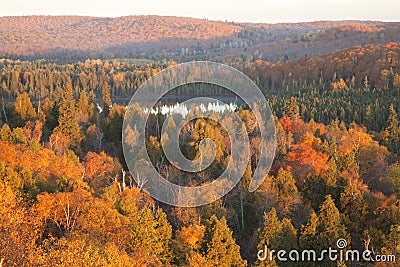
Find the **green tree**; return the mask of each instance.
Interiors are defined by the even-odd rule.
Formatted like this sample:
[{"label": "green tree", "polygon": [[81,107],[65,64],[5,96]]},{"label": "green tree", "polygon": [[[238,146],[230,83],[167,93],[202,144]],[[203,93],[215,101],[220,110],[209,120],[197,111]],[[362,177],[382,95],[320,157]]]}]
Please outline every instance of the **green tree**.
[{"label": "green tree", "polygon": [[66,84],[65,88],[62,95],[62,99],[59,108],[58,126],[54,130],[55,133],[59,132],[66,136],[70,139],[72,148],[78,149],[80,144],[83,139],[83,135],[77,119],[77,114],[75,106],[75,102],[73,96],[72,88],[70,84]]},{"label": "green tree", "polygon": [[289,117],[292,120],[296,122],[297,121],[300,119],[300,109],[295,98],[293,97],[291,97],[289,102],[286,107],[286,110],[285,115]]},{"label": "green tree", "polygon": [[365,222],[366,224],[367,204],[364,200],[363,193],[357,187],[355,184],[350,184],[346,186],[344,191],[340,197],[340,202],[341,208],[343,212],[343,219],[345,224],[350,231],[353,235],[353,238],[362,236],[362,232],[366,227]]},{"label": "green tree", "polygon": [[[53,103],[49,98],[46,98],[41,105],[40,109],[41,111],[41,115],[40,119],[44,124],[46,129],[50,132],[57,126],[57,114],[58,112]],[[50,134],[51,133],[46,134],[49,136]]]},{"label": "green tree", "polygon": [[400,164],[396,163],[398,164],[395,164],[390,167],[388,176],[394,192],[396,193],[399,198],[400,196]]},{"label": "green tree", "polygon": [[[382,250],[382,253],[388,255],[395,255],[397,260],[400,255],[400,225],[392,225],[390,229],[390,232],[387,237],[385,246]],[[388,265],[391,266],[398,266],[395,264],[393,265]]]},{"label": "green tree", "polygon": [[297,194],[298,190],[295,184],[295,181],[291,172],[287,171],[282,168],[280,168],[276,177],[275,181],[275,185],[279,193],[283,195],[284,196],[292,196],[296,194]]},{"label": "green tree", "polygon": [[[318,244],[320,245],[320,249],[325,249],[330,247],[335,248],[337,243],[337,239],[343,238],[347,240],[348,238],[345,227],[342,222],[339,210],[337,209],[331,196],[329,194],[325,199],[324,203],[321,206],[319,213],[319,221],[320,223],[318,229]],[[336,266],[337,262],[328,261],[327,259],[323,266]]]},{"label": "green tree", "polygon": [[400,130],[398,118],[396,111],[392,103],[390,106],[390,114],[387,123],[388,125],[384,132],[383,137],[383,139],[385,143],[389,149],[390,150],[394,152],[399,153],[400,146],[399,141],[400,143]]},{"label": "green tree", "polygon": [[166,218],[166,214],[161,209],[157,210],[155,217],[149,208],[145,207],[138,212],[131,213],[129,216],[131,220],[131,240],[133,249],[140,249],[144,252],[165,264],[170,262],[172,255],[170,245],[172,233],[172,228],[169,224]]},{"label": "green tree", "polygon": [[[259,237],[259,242],[257,247],[258,251],[263,251],[267,256],[265,260],[260,260],[257,254],[257,258],[254,266],[267,267],[271,267],[278,266],[274,260],[271,261],[269,254],[264,250],[268,249],[269,251],[274,249],[277,247],[279,234],[281,233],[283,228],[282,224],[277,216],[276,210],[273,208],[270,212],[264,215],[264,224],[262,229],[259,229],[260,232]],[[261,255],[262,258],[265,255]]]},{"label": "green tree", "polygon": [[93,110],[91,110],[91,108],[89,104],[89,99],[87,95],[86,91],[82,91],[80,94],[77,104],[77,111],[80,116],[79,120],[86,121],[89,119],[93,116]]},{"label": "green tree", "polygon": [[[275,249],[276,251],[283,250],[287,252],[288,253],[293,250],[298,250],[297,237],[297,232],[293,225],[292,226],[291,220],[287,218],[283,218],[282,223],[282,230],[278,237],[277,241],[278,245]],[[297,260],[291,261],[292,260],[285,262],[283,261],[278,263],[279,266],[298,266],[298,262]],[[288,256],[286,253],[285,257],[288,258]],[[299,257],[301,256],[300,254]]]},{"label": "green tree", "polygon": [[108,83],[106,82],[105,81],[102,87],[102,91],[101,89],[102,94],[103,108],[104,116],[105,118],[108,114],[112,106],[111,96],[110,91],[110,87]]},{"label": "green tree", "polygon": [[0,130],[0,138],[2,141],[6,141],[11,142],[12,140],[12,133],[10,127],[9,128],[8,124],[3,124],[3,125]]},{"label": "green tree", "polygon": [[206,253],[206,261],[210,264],[206,266],[214,266],[233,267],[246,266],[247,264],[246,260],[243,260],[240,254],[240,247],[236,244],[235,240],[232,236],[232,232],[229,228],[226,221],[225,217],[223,217],[219,220],[214,214],[210,219],[210,226],[208,230],[208,239]]},{"label": "green tree", "polygon": [[280,168],[276,177],[273,181],[274,183],[275,190],[277,194],[277,203],[279,207],[279,212],[284,215],[289,215],[291,211],[293,211],[296,205],[300,203],[300,199],[298,195],[298,189],[294,178],[291,172],[284,169]]},{"label": "green tree", "polygon": [[16,119],[17,125],[22,126],[27,120],[31,120],[35,118],[36,117],[36,113],[32,103],[31,102],[30,97],[27,93],[23,93],[18,95],[14,103],[14,107],[16,115]]},{"label": "green tree", "polygon": [[314,212],[312,212],[309,217],[306,224],[301,226],[299,241],[300,248],[306,250],[304,249],[308,249],[317,248],[317,239],[316,241],[317,236],[317,232],[319,225],[319,220],[317,214]]}]

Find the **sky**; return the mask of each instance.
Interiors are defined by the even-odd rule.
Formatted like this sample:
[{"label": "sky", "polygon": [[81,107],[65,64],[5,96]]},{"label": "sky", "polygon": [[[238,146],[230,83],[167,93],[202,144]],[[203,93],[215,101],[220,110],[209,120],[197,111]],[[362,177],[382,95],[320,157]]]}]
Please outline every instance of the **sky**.
[{"label": "sky", "polygon": [[211,20],[217,20],[243,22],[264,22],[268,23],[313,21],[322,20],[365,20],[400,21],[400,0],[394,0],[277,0],[171,0],[110,0],[106,1],[100,0],[6,0],[0,0],[0,16],[45,15],[85,15],[105,17],[115,17],[131,15],[157,15],[180,16],[200,18],[207,18]]}]

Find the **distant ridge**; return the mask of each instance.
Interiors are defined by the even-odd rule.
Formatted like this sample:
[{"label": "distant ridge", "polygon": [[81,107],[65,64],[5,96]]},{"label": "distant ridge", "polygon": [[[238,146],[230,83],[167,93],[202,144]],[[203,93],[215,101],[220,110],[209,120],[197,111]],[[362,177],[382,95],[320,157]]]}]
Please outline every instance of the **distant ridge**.
[{"label": "distant ridge", "polygon": [[[166,58],[179,60],[208,59],[216,60],[240,57],[244,60],[277,60],[282,56],[299,57],[304,56],[297,49],[304,51],[309,50],[309,56],[317,51],[332,52],[335,47],[342,49],[357,45],[381,44],[400,41],[400,23],[377,22],[371,21],[325,21],[298,23],[281,23],[277,24],[257,23],[242,23],[215,21],[204,19],[164,16],[129,16],[112,18],[108,17],[73,16],[12,16],[8,17],[0,17],[0,57],[13,58],[62,60],[66,61],[83,60],[90,58],[145,58],[157,60]],[[334,41],[338,44],[327,46],[326,44]],[[316,51],[308,49],[312,44]]]}]

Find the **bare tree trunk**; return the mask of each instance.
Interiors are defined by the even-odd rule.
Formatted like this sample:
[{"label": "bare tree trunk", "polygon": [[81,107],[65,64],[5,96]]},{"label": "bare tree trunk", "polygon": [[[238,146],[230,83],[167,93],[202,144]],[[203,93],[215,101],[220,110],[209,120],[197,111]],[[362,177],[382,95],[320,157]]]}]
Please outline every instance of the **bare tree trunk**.
[{"label": "bare tree trunk", "polygon": [[243,199],[243,192],[240,188],[240,197],[241,213],[241,218],[242,228],[243,230],[245,226],[244,225],[244,214]]},{"label": "bare tree trunk", "polygon": [[[7,115],[5,109],[4,98],[2,94],[2,109],[6,124],[7,123],[8,123]],[[1,264],[0,266],[1,267]]]},{"label": "bare tree trunk", "polygon": [[122,172],[122,187],[124,192],[126,188],[126,183],[125,179],[126,173],[123,169]]}]

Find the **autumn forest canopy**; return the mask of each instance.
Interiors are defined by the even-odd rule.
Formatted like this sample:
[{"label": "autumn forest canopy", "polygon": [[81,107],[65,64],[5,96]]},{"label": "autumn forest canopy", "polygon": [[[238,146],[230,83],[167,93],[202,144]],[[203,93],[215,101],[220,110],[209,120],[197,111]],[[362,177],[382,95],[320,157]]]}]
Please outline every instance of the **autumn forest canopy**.
[{"label": "autumn forest canopy", "polygon": [[[400,62],[400,23],[349,21],[278,24],[258,24],[214,21],[179,17],[141,16],[110,18],[67,16],[0,17],[0,266],[304,266],[356,266],[346,261],[300,262],[283,262],[276,259],[260,261],[256,253],[265,247],[276,250],[314,249],[318,252],[336,245],[338,238],[346,239],[349,249],[370,250],[375,254],[400,256]],[[240,182],[224,197],[210,204],[194,208],[174,207],[155,200],[146,191],[146,176],[128,172],[122,149],[123,121],[129,99],[147,79],[169,67],[192,60],[206,60],[224,63],[241,71],[257,84],[269,103],[275,120],[276,136],[276,155],[271,169],[259,189],[251,194],[248,187],[260,156],[262,123],[256,121],[255,111],[239,104],[234,112],[245,124],[251,151],[249,163]],[[125,129],[126,142],[132,150],[146,149],[152,164],[164,178],[176,184],[195,186],[208,183],[221,174],[230,160],[230,142],[225,130],[215,119],[224,115],[216,113],[214,118],[201,118],[190,121],[179,133],[180,149],[188,159],[199,159],[201,140],[211,138],[216,146],[216,157],[207,169],[196,174],[183,173],[167,160],[162,147],[168,144],[168,134],[160,134],[163,122],[174,125],[173,117],[158,113],[150,113],[145,148],[138,147],[137,141],[139,133],[135,127]],[[158,103],[158,107],[178,102],[196,93],[203,95],[212,92],[222,98],[228,98],[226,90],[210,86],[204,89],[181,87],[175,89],[168,101]],[[361,263],[357,266],[398,266],[398,263]],[[145,116],[143,107],[137,107],[133,116]]]}]

